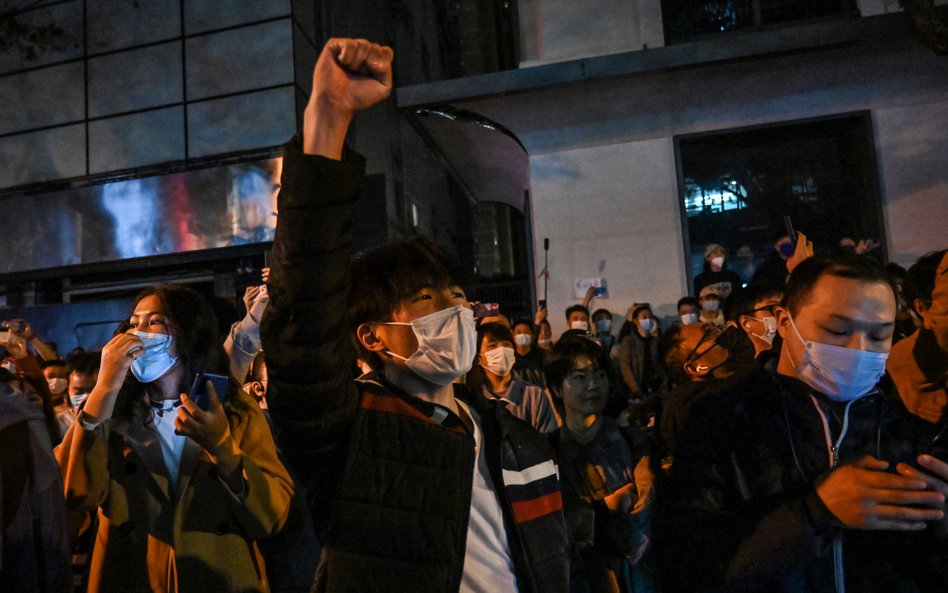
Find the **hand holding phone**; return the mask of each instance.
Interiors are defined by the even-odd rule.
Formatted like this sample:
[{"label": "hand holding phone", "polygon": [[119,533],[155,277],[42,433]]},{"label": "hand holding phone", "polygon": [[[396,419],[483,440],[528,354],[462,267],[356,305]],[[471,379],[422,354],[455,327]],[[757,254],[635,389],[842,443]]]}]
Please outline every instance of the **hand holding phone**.
[{"label": "hand holding phone", "polygon": [[228,396],[230,390],[231,378],[223,375],[202,372],[197,375],[191,388],[189,396],[192,401],[204,411],[208,411],[210,404],[210,397],[208,392],[207,383],[211,383],[217,395],[218,400],[223,404]]},{"label": "hand holding phone", "polygon": [[480,319],[486,317],[500,314],[500,308],[498,303],[475,303],[473,307],[473,315],[475,319]]}]

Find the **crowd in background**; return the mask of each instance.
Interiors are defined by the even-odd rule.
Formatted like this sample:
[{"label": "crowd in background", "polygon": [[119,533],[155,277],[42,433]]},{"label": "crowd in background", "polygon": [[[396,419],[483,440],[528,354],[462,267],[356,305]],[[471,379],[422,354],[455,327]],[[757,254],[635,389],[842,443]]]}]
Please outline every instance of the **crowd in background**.
[{"label": "crowd in background", "polygon": [[365,160],[343,146],[352,114],[383,99],[391,89],[391,50],[360,40],[330,40],[317,64],[303,133],[287,144],[273,267],[243,297],[245,315],[222,337],[208,300],[186,287],[159,284],[140,293],[129,316],[100,349],[59,355],[50,336],[37,336],[27,319],[5,320],[0,331],[0,472],[3,512],[1,591],[422,591],[505,592],[818,591],[944,591],[948,583],[948,451],[945,440],[948,363],[948,251],[930,252],[906,270],[877,260],[873,242],[846,239],[817,256],[804,235],[775,234],[773,255],[746,286],[728,267],[723,246],[707,245],[704,268],[677,304],[677,319],[664,329],[648,303],[634,303],[618,327],[608,309],[591,307],[595,292],[564,312],[569,330],[554,337],[544,307],[531,319],[508,319],[500,310],[476,319],[456,262],[431,241],[417,236],[350,259],[355,199]]}]

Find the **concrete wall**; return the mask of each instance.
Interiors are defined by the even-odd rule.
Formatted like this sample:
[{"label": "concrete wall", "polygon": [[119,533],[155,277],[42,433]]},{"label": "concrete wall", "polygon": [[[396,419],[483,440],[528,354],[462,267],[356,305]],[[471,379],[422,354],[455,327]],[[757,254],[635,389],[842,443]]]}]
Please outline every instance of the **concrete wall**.
[{"label": "concrete wall", "polygon": [[686,277],[673,148],[674,136],[869,110],[873,122],[889,258],[906,266],[928,251],[948,246],[948,62],[908,40],[765,58],[558,88],[470,102],[463,105],[501,123],[518,135],[530,154],[538,270],[542,269],[542,238],[551,238],[549,307],[555,333],[565,330],[562,309],[579,301],[570,289],[575,279],[598,276],[602,260],[611,298],[595,304],[622,315],[632,302],[652,302],[659,315],[672,315],[675,301],[686,292]]}]

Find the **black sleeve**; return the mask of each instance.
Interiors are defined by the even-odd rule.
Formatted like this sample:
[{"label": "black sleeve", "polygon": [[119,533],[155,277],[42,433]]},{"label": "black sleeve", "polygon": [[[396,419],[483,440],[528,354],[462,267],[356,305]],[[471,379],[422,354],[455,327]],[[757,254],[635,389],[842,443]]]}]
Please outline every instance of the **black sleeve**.
[{"label": "black sleeve", "polygon": [[659,495],[659,506],[655,524],[657,550],[667,577],[684,591],[761,589],[811,561],[828,547],[837,530],[832,516],[819,499],[812,485],[770,493],[755,492],[754,477],[745,474],[738,450],[748,435],[743,434],[730,400],[721,394],[697,402],[679,434],[670,477]]},{"label": "black sleeve", "polygon": [[282,186],[278,200],[278,218],[268,289],[271,300],[261,323],[261,337],[268,367],[268,406],[278,440],[288,465],[303,480],[316,508],[326,508],[324,498],[329,496],[344,465],[346,444],[358,397],[351,370],[355,360],[346,313],[349,288],[349,261],[353,235],[353,217],[364,161],[361,156],[348,152],[341,161],[303,154],[297,137],[285,146]]}]

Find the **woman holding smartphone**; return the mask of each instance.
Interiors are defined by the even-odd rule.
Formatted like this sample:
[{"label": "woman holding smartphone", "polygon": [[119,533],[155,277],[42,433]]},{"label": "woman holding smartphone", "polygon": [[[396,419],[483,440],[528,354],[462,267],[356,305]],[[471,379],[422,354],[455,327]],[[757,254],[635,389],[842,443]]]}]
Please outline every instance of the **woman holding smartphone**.
[{"label": "woman holding smartphone", "polygon": [[254,541],[276,532],[285,520],[294,486],[278,457],[271,433],[259,407],[232,383],[227,393],[220,393],[207,383],[209,406],[203,411],[187,394],[198,371],[228,375],[228,364],[210,305],[198,292],[176,285],[157,285],[139,294],[126,332],[116,334],[103,349],[99,377],[77,420],[55,452],[63,474],[68,510],[77,514],[98,512],[98,530],[91,562],[88,591],[268,591],[265,570]]}]

